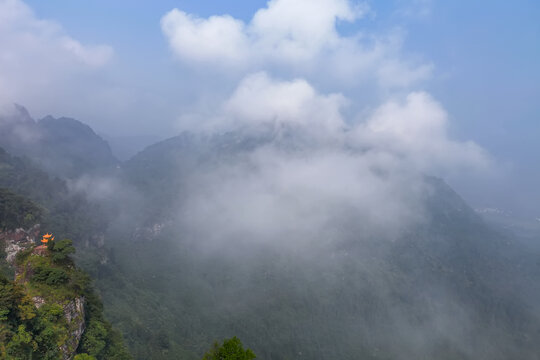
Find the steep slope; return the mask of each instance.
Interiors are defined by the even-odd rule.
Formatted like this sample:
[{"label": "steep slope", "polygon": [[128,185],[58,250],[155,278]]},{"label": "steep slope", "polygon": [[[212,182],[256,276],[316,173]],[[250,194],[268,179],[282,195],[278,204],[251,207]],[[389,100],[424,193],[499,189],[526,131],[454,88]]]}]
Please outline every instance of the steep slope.
[{"label": "steep slope", "polygon": [[[150,147],[125,164],[125,177],[145,194],[146,228],[138,231],[116,233],[115,263],[130,282],[137,284],[137,298],[145,298],[124,308],[121,300],[130,287],[107,291],[104,299],[110,310],[111,319],[121,327],[138,359],[173,359],[180,353],[185,359],[196,359],[213,340],[237,335],[263,359],[419,359],[481,359],[538,358],[540,326],[535,299],[539,299],[537,254],[529,253],[517,243],[491,230],[451,188],[439,179],[423,176],[420,196],[423,212],[421,221],[410,224],[394,235],[383,235],[369,230],[353,208],[322,228],[323,234],[312,234],[321,241],[309,241],[300,247],[275,246],[270,242],[247,238],[242,233],[220,234],[226,227],[209,218],[200,224],[212,230],[194,233],[188,219],[196,209],[189,206],[185,212],[178,211],[195,192],[201,192],[210,206],[215,206],[215,197],[209,197],[203,176],[226,163],[239,172],[238,163],[245,164],[244,155],[275,141],[270,137],[249,138],[236,134],[207,137],[185,134]],[[280,138],[279,147],[293,153],[298,141]],[[297,239],[274,239],[277,244],[293,244]],[[143,339],[152,339],[146,347],[137,346]],[[165,312],[173,315],[173,323],[161,316]],[[227,219],[232,208],[226,206],[222,214]],[[217,183],[227,178],[212,177]],[[384,223],[393,224],[389,216]]]},{"label": "steep slope", "polygon": [[84,243],[94,244],[100,236],[100,232],[105,226],[105,220],[106,214],[100,211],[99,206],[88,202],[84,193],[70,190],[66,182],[58,177],[50,175],[46,172],[36,167],[33,162],[27,159],[13,156],[0,147],[0,188],[4,188],[16,194],[21,195],[33,201],[40,207],[42,214],[41,224],[62,237],[77,239],[76,244],[78,246]]},{"label": "steep slope", "polygon": [[[145,205],[143,210],[149,222],[160,222],[170,214],[175,201],[182,198],[188,190],[189,176],[198,172],[205,168],[211,168],[232,159],[239,154],[261,147],[276,139],[271,135],[263,134],[256,136],[246,136],[241,133],[232,132],[216,135],[206,135],[184,132],[178,136],[162,141],[147,147],[122,165],[123,181],[139,189],[139,193],[145,200]],[[291,145],[285,140],[281,139],[284,147]]]},{"label": "steep slope", "polygon": [[[449,186],[439,179],[423,176],[415,178],[422,186],[406,181],[393,197],[411,192],[418,198],[406,211],[415,219],[389,233],[366,225],[366,216],[344,197],[303,209],[291,222],[279,217],[284,225],[305,225],[303,218],[322,209],[336,211],[332,216],[310,224],[303,232],[272,232],[268,234],[229,232],[225,221],[216,223],[215,218],[194,218],[192,212],[217,207],[219,217],[230,221],[232,212],[245,219],[258,219],[242,209],[215,200],[227,199],[234,202],[239,189],[252,188],[252,181],[271,176],[250,160],[267,155],[269,147],[293,158],[298,152],[311,154],[309,142],[290,134],[249,136],[238,132],[206,136],[187,134],[148,147],[122,166],[119,193],[132,188],[141,200],[125,202],[125,206],[109,206],[124,203],[123,197],[88,202],[83,195],[68,192],[65,183],[35,169],[29,162],[1,152],[0,185],[30,197],[53,215],[50,224],[65,223],[57,229],[70,229],[68,221],[75,218],[81,236],[102,231],[109,242],[95,257],[90,250],[84,261],[103,297],[106,315],[122,331],[136,359],[199,359],[214,340],[238,336],[263,359],[417,359],[505,359],[512,358],[535,359],[540,351],[538,310],[540,268],[536,260],[537,254],[490,229]],[[297,193],[280,193],[271,200],[286,196],[291,207],[305,196],[300,186]],[[381,206],[388,211],[379,214],[383,225],[393,229],[392,206]],[[221,184],[243,176],[250,180],[235,188]],[[391,176],[375,167],[375,177],[383,183]],[[262,191],[271,191],[276,184],[262,182]],[[248,203],[269,197],[244,197]],[[209,179],[218,186],[208,188]],[[193,195],[204,201],[193,203]]]},{"label": "steep slope", "polygon": [[[39,233],[40,225],[35,225],[28,230],[19,227],[30,220],[29,215],[38,221],[40,216],[39,208],[29,200],[4,190],[0,194],[0,199],[4,210],[0,214],[0,223],[4,224],[0,237],[1,260],[4,265],[10,264],[14,270],[14,281],[9,281],[4,274],[0,274],[0,356],[4,359],[61,359],[70,360],[77,354],[86,354],[95,359],[115,359],[119,360],[131,358],[123,346],[121,336],[113,330],[109,323],[103,319],[101,304],[94,292],[87,275],[75,267],[69,255],[75,251],[70,240],[62,240],[50,241],[47,247],[36,247],[36,238]],[[21,223],[16,219],[25,219]],[[4,266],[3,272],[9,269]]]},{"label": "steep slope", "polygon": [[[507,256],[506,251],[513,246],[505,244],[505,240],[485,227],[475,218],[463,219],[459,209],[447,209],[428,227],[419,228],[390,245],[368,240],[347,244],[338,249],[321,249],[306,253],[289,254],[256,247],[229,250],[236,255],[225,252],[209,254],[183,240],[177,228],[164,229],[158,238],[127,242],[116,253],[116,262],[129,279],[138,285],[136,299],[145,299],[140,303],[136,300],[125,307],[122,300],[129,288],[107,291],[105,298],[113,320],[121,326],[138,358],[171,359],[182,349],[185,358],[195,359],[212,340],[237,334],[263,359],[307,358],[312,359],[399,359],[426,358],[449,359],[533,359],[537,357],[539,324],[534,310],[525,300],[524,288],[539,285],[521,279],[528,269],[518,268],[517,259],[530,256],[515,249],[516,257]],[[160,340],[148,342],[154,350],[137,346],[144,339],[153,339],[157,333]],[[164,312],[172,315],[174,322],[162,316]]]},{"label": "steep slope", "polygon": [[58,119],[48,116],[36,122],[30,116],[27,110],[20,105],[16,105],[8,114],[0,114],[0,145],[13,154],[20,156],[26,156],[43,169],[59,176],[71,178],[100,169],[116,166],[118,162],[114,157],[107,142],[94,133],[91,128],[77,120],[63,117]]},{"label": "steep slope", "polygon": [[102,317],[100,309],[100,302],[94,294],[87,276],[75,267],[65,258],[70,248],[69,241],[58,241],[55,248],[50,246],[48,250],[39,251],[34,247],[22,248],[16,258],[16,279],[14,283],[0,275],[0,327],[2,340],[0,350],[3,358],[21,359],[25,358],[40,359],[72,359],[76,354],[86,353],[97,359],[127,359],[131,358],[123,346],[121,338]]},{"label": "steep slope", "polygon": [[49,172],[62,175],[68,177],[73,177],[104,168],[109,168],[117,165],[118,161],[115,159],[107,142],[100,137],[88,126],[74,119],[62,117],[58,119],[48,116],[38,121],[37,125],[43,135],[40,148],[41,154],[38,158],[44,162],[44,165]]},{"label": "steep slope", "polygon": [[42,218],[43,209],[33,202],[4,188],[0,188],[0,213],[2,214],[0,220],[0,230],[3,230],[13,228],[20,226],[27,228]]}]

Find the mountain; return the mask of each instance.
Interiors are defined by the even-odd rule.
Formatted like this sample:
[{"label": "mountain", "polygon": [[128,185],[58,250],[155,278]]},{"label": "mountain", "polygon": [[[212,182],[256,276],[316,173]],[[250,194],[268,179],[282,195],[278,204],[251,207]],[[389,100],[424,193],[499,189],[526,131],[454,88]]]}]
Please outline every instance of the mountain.
[{"label": "mountain", "polygon": [[[85,192],[74,191],[65,181],[36,168],[33,161],[0,152],[0,185],[37,203],[48,227],[57,225],[55,232],[73,232],[79,252],[76,262],[91,275],[104,303],[104,314],[122,333],[135,359],[200,359],[215,340],[237,336],[262,359],[538,359],[540,339],[538,249],[525,246],[508,234],[497,232],[442,180],[400,168],[396,171],[374,166],[355,168],[369,157],[369,149],[336,148],[332,143],[322,148],[310,145],[310,140],[291,133],[229,133],[210,135],[186,133],[145,148],[114,172],[106,172],[107,196],[89,198]],[[344,182],[328,190],[327,182],[352,174],[364,174],[363,183]],[[23,202],[19,211],[32,214],[36,209]],[[92,242],[95,233],[101,241]],[[12,195],[5,202],[17,201]]]},{"label": "mountain", "polygon": [[100,209],[98,204],[90,203],[84,193],[70,189],[66,181],[56,176],[51,175],[37,167],[35,160],[13,156],[0,147],[0,187],[8,190],[13,193],[29,199],[38,206],[42,214],[40,223],[60,236],[75,239],[77,248],[83,244],[95,244],[99,242],[100,234],[105,226],[105,215]]},{"label": "mountain", "polygon": [[[493,230],[442,180],[427,176],[422,177],[421,199],[422,220],[408,225],[392,236],[372,231],[353,209],[310,234],[322,241],[308,241],[301,247],[274,246],[274,242],[248,238],[241,232],[225,233],[230,227],[210,219],[195,218],[193,204],[205,207],[223,206],[216,199],[235,201],[235,194],[216,193],[205,182],[209,175],[213,182],[228,184],[231,178],[251,177],[247,187],[257,180],[258,164],[249,163],[251,155],[259,149],[264,154],[270,144],[276,143],[272,136],[251,137],[230,133],[217,136],[203,136],[186,133],[149,147],[124,164],[124,180],[139,189],[144,199],[145,219],[135,231],[114,233],[114,264],[137,289],[127,286],[102,292],[111,319],[120,326],[137,359],[172,359],[176,358],[197,359],[212,340],[237,335],[263,359],[457,359],[538,359],[540,324],[535,299],[539,299],[537,252],[531,252],[512,239]],[[294,157],[295,141],[279,139],[279,150]],[[225,205],[220,214],[226,219],[239,208]],[[123,301],[127,290],[135,300],[126,305]],[[193,220],[198,224],[209,229],[193,232]],[[192,203],[193,194],[202,195],[203,202]],[[214,172],[224,165],[233,172]],[[393,227],[390,214],[382,223]],[[228,185],[218,190],[236,190]],[[144,339],[149,339],[145,346],[139,346]],[[380,173],[383,182],[388,175]]]},{"label": "mountain", "polygon": [[492,208],[484,208],[482,209],[475,209],[477,213],[481,215],[484,219],[494,227],[498,228],[501,231],[507,233],[511,236],[533,240],[540,238],[540,217],[531,214],[525,215],[518,215],[502,209]]},{"label": "mountain", "polygon": [[[247,135],[237,132],[229,132],[221,134],[208,135],[186,132],[179,135],[159,142],[149,146],[122,164],[123,181],[135,187],[145,200],[144,212],[148,221],[160,222],[170,214],[177,198],[182,198],[189,190],[190,175],[200,173],[204,169],[210,169],[235,160],[236,156],[247,153],[276,141],[275,135],[269,134]],[[293,141],[287,137],[277,139],[284,148],[290,148]]]},{"label": "mountain", "polygon": [[26,109],[19,105],[15,105],[7,114],[0,115],[0,145],[14,155],[25,156],[31,159],[43,169],[53,174],[64,177],[72,178],[104,168],[115,167],[119,163],[114,157],[108,144],[88,126],[74,119],[62,117],[57,119],[49,116],[37,121],[33,120]]},{"label": "mountain", "polygon": [[157,142],[161,139],[159,136],[147,135],[121,136],[115,136],[101,135],[102,138],[105,139],[110,146],[115,157],[122,161],[127,161],[145,148]]},{"label": "mountain", "polygon": [[[108,359],[127,360],[131,359],[123,344],[121,337],[103,317],[100,300],[95,294],[87,275],[75,267],[69,255],[75,251],[70,240],[53,240],[46,246],[36,246],[41,227],[38,223],[26,229],[21,227],[30,221],[40,221],[41,215],[39,207],[31,201],[6,190],[0,190],[0,202],[3,210],[0,214],[0,249],[2,268],[0,275],[0,353],[1,359],[77,359],[84,354],[86,359]],[[12,282],[6,276],[15,276]]]}]

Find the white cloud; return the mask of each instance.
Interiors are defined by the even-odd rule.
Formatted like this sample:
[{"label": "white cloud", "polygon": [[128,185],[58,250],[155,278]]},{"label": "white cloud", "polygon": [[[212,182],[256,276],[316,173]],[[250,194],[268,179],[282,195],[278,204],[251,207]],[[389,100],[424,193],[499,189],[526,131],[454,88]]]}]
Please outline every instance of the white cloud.
[{"label": "white cloud", "polygon": [[85,46],[73,39],[67,36],[65,36],[60,39],[60,43],[64,49],[71,53],[86,65],[98,67],[104,65],[111,59],[113,52],[111,47],[102,45],[92,46]]},{"label": "white cloud", "polygon": [[278,128],[285,126],[299,126],[311,128],[316,127],[324,131],[334,132],[345,127],[340,111],[347,101],[341,94],[319,95],[308,82],[302,79],[297,79],[290,81],[279,81],[271,79],[266,73],[257,73],[248,76],[241,82],[230,98],[225,102],[224,109],[227,117],[242,125],[265,124]]},{"label": "white cloud", "polygon": [[267,8],[261,9],[254,15],[249,28],[252,37],[253,47],[267,55],[272,55],[281,60],[294,62],[301,61],[308,61],[319,54],[324,48],[338,45],[340,38],[336,30],[336,21],[340,20],[344,21],[353,22],[362,16],[363,12],[358,8],[354,8],[348,0],[273,0],[268,2]]},{"label": "white cloud", "polygon": [[201,245],[220,244],[224,245],[234,241],[262,242],[283,247],[291,247],[317,244],[318,248],[340,241],[352,240],[357,241],[372,236],[385,236],[394,237],[404,228],[422,220],[423,212],[420,197],[424,184],[416,177],[408,178],[393,171],[388,176],[382,176],[372,169],[374,157],[350,153],[339,148],[329,149],[282,151],[275,143],[218,163],[208,170],[194,169],[189,176],[189,188],[182,200],[178,220],[184,234],[198,240]]},{"label": "white cloud", "polygon": [[243,62],[248,54],[248,40],[245,36],[244,23],[229,16],[213,16],[207,19],[202,19],[186,13],[175,8],[162,19],[162,27],[163,31],[170,41],[171,46],[179,57],[184,58],[190,61],[214,61],[216,60],[228,62]]},{"label": "white cloud", "polygon": [[23,2],[19,0],[0,0],[0,47],[3,53],[1,59],[4,66],[18,61],[25,60],[22,55],[31,55],[39,57],[39,61],[51,61],[55,58],[66,58],[92,66],[102,66],[109,61],[113,53],[112,48],[106,45],[86,46],[65,34],[61,26],[54,22],[37,18],[29,7]]},{"label": "white cloud", "polygon": [[433,0],[401,0],[401,7],[398,7],[397,14],[404,17],[413,18],[421,18],[430,16],[432,12],[433,4]]},{"label": "white cloud", "polygon": [[368,120],[357,127],[354,132],[358,142],[373,147],[374,151],[384,151],[406,159],[420,170],[438,173],[442,170],[456,170],[471,169],[486,170],[489,166],[489,159],[485,151],[473,142],[458,142],[450,139],[448,133],[448,116],[444,109],[429,94],[422,92],[413,92],[408,95],[404,101],[390,101],[382,105],[370,116]]},{"label": "white cloud", "polygon": [[[213,244],[229,244],[230,240],[244,239],[251,242],[273,243],[282,246],[296,246],[314,242],[320,245],[346,239],[357,240],[363,236],[379,238],[394,238],[405,229],[424,220],[424,197],[431,185],[425,182],[423,175],[448,175],[456,170],[486,168],[490,163],[482,148],[471,142],[459,142],[450,138],[448,132],[448,116],[442,107],[426,93],[413,92],[400,99],[387,102],[355,122],[347,121],[343,110],[348,101],[342,94],[321,94],[304,79],[296,79],[291,81],[277,80],[263,72],[246,76],[223,104],[215,107],[217,113],[207,115],[212,126],[202,123],[202,132],[212,136],[232,131],[242,133],[255,142],[249,146],[240,148],[208,166],[197,167],[181,173],[188,173],[177,220],[187,236]],[[285,128],[287,137],[279,136]],[[254,133],[264,136],[248,137]]]},{"label": "white cloud", "polygon": [[[449,175],[464,169],[476,169],[481,172],[490,168],[489,157],[482,148],[473,142],[462,142],[451,139],[448,132],[449,120],[445,109],[428,94],[424,92],[413,92],[386,102],[353,122],[344,113],[351,101],[342,94],[320,94],[310,83],[303,79],[288,81],[271,78],[268,74],[261,72],[246,76],[228,98],[220,105],[214,107],[215,112],[202,115],[189,115],[181,120],[188,129],[209,132],[245,131],[254,132],[292,133],[315,145],[312,149],[323,148],[330,144],[369,153],[373,158],[373,166],[378,162],[382,169],[387,166],[406,168],[437,175]],[[191,119],[190,123],[185,123],[186,119]]]},{"label": "white cloud", "polygon": [[433,69],[432,64],[421,64],[416,66],[408,65],[394,59],[391,59],[382,63],[381,64],[377,71],[378,78],[381,85],[386,88],[405,88],[412,84],[417,83],[429,77]]},{"label": "white cloud", "polygon": [[[405,209],[419,199],[396,200],[404,197],[402,190],[404,182],[409,187],[423,184],[416,176],[421,173],[449,177],[464,170],[486,170],[490,168],[490,158],[476,143],[456,141],[449,136],[449,119],[446,110],[427,93],[410,91],[411,86],[431,76],[432,66],[404,56],[402,52],[404,32],[392,31],[384,35],[356,34],[344,37],[336,30],[338,21],[354,22],[362,18],[368,8],[356,8],[350,0],[271,0],[247,24],[228,15],[199,18],[175,9],[162,18],[163,29],[176,56],[185,62],[208,69],[215,65],[230,75],[230,69],[234,69],[232,78],[239,77],[238,85],[218,102],[208,104],[181,118],[181,128],[206,132],[249,131],[258,133],[270,131],[278,140],[292,135],[295,150],[300,150],[300,160],[296,158],[297,154],[272,152],[274,146],[280,147],[283,143],[269,145],[272,156],[261,158],[250,153],[251,169],[260,167],[266,174],[262,180],[255,176],[251,181],[264,187],[276,188],[278,180],[270,185],[266,183],[282,171],[283,178],[294,176],[308,161],[313,172],[301,180],[304,187],[315,183],[313,179],[325,179],[313,193],[323,193],[335,184],[360,194],[362,189],[382,189],[375,200],[355,199],[371,205],[379,202]],[[244,198],[240,192],[254,190],[245,200],[254,206],[260,200],[261,209],[272,207],[258,191],[242,180],[239,188],[221,189],[216,193],[238,193],[234,198],[240,200]],[[391,96],[367,111],[360,96],[364,91],[377,92],[378,87],[382,96]],[[276,209],[276,217],[295,207],[287,204]],[[348,169],[326,167],[331,162],[349,165]],[[267,169],[273,158],[283,167]],[[358,183],[360,188],[340,183],[348,179]],[[316,202],[325,202],[317,196],[306,196]],[[396,218],[405,217],[403,211],[396,211]],[[212,199],[200,200],[205,207]],[[226,179],[228,174],[219,174],[217,178]],[[236,186],[240,180],[235,179],[230,186]],[[218,41],[220,36],[225,37],[223,44]],[[320,92],[321,87],[334,89]],[[335,178],[328,179],[330,173],[336,174]],[[294,188],[289,178],[285,183]],[[388,174],[387,182],[381,174]],[[316,207],[310,203],[306,208]]]},{"label": "white cloud", "polygon": [[110,60],[113,54],[112,48],[105,45],[85,45],[68,35],[58,23],[37,18],[29,6],[19,0],[0,0],[0,96],[3,101],[21,102],[30,107],[41,102],[40,98],[64,98],[73,88],[74,76],[78,74],[84,74],[106,65]]},{"label": "white cloud", "polygon": [[408,86],[429,77],[432,70],[432,65],[416,62],[405,58],[401,53],[401,35],[377,36],[358,33],[351,36],[342,36],[337,29],[338,22],[355,22],[363,17],[369,8],[364,4],[356,4],[349,0],[270,0],[266,7],[257,11],[249,23],[245,23],[228,15],[200,18],[174,8],[162,18],[162,29],[175,55],[181,60],[194,66],[208,66],[227,67],[252,72],[276,67],[285,72],[292,72],[298,76],[322,78],[343,84],[360,85],[372,80],[384,87],[392,88]]},{"label": "white cloud", "polygon": [[258,54],[267,57],[271,57],[276,60],[297,62],[312,59],[324,47],[335,43],[340,39],[335,27],[336,20],[353,21],[363,14],[358,8],[353,8],[347,0],[273,0],[268,2],[267,7],[257,11],[249,25],[228,15],[214,16],[205,19],[174,9],[165,15],[162,20],[162,30],[169,40],[172,48],[180,58],[193,61],[247,61]]}]

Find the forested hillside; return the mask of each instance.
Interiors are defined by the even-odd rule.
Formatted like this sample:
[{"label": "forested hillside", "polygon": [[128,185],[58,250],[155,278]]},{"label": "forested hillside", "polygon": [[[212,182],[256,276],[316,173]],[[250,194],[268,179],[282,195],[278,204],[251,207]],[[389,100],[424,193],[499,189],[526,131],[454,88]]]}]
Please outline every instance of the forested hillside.
[{"label": "forested hillside", "polygon": [[24,156],[33,160],[36,166],[58,176],[73,178],[104,168],[110,168],[115,166],[119,163],[113,156],[108,144],[102,139],[88,126],[74,119],[62,117],[57,119],[51,116],[35,121],[24,107],[15,104],[8,114],[2,114],[0,121],[0,146],[16,156]]},{"label": "forested hillside", "polygon": [[[282,229],[268,228],[263,235],[257,231],[268,225],[246,223],[250,212],[241,213],[242,218],[230,218],[232,206],[246,206],[242,193],[253,189],[233,186],[238,174],[245,174],[252,184],[274,175],[267,173],[255,155],[274,146],[274,152],[304,159],[304,152],[295,145],[294,134],[279,138],[228,133],[222,136],[204,137],[186,134],[148,148],[113,172],[109,171],[86,174],[84,188],[36,168],[31,159],[22,159],[1,151],[0,185],[4,187],[2,204],[7,207],[5,225],[41,218],[43,226],[61,237],[73,237],[79,250],[76,261],[91,275],[104,302],[104,314],[121,331],[135,359],[200,359],[215,340],[237,336],[262,359],[395,359],[400,358],[475,359],[534,358],[540,351],[538,337],[540,327],[531,298],[540,298],[536,281],[539,271],[535,253],[526,252],[519,243],[490,229],[481,218],[442,180],[422,175],[409,184],[415,201],[405,197],[403,214],[390,207],[375,220],[364,220],[369,207],[357,207],[318,196],[306,213],[301,198],[289,193],[279,194],[280,209],[296,212],[281,221]],[[330,217],[313,217],[321,200],[333,212]],[[209,187],[215,176],[221,177],[223,186]],[[220,210],[226,222],[217,222],[213,212]],[[388,174],[374,172],[375,178],[384,180]]]},{"label": "forested hillside", "polygon": [[100,234],[105,226],[105,214],[99,212],[99,205],[88,202],[84,193],[70,190],[65,180],[54,174],[50,174],[38,168],[31,159],[13,156],[0,147],[0,187],[21,195],[34,202],[39,209],[40,221],[44,227],[64,237],[76,239],[77,247],[80,243],[92,241],[93,237]]},{"label": "forested hillside", "polygon": [[540,1],[330,0],[184,1],[73,1],[0,0],[0,360],[540,360],[540,99]]},{"label": "forested hillside", "polygon": [[[94,291],[89,277],[75,266],[70,256],[75,250],[70,240],[50,240],[46,246],[36,247],[36,236],[39,232],[40,208],[28,199],[5,190],[0,190],[0,201],[2,208],[0,215],[0,222],[3,226],[0,235],[0,250],[2,267],[0,277],[0,358],[16,360],[21,359],[104,359],[128,360],[132,358],[125,348],[121,337],[104,318],[101,301]],[[29,232],[25,231],[30,225],[34,225]]]},{"label": "forested hillside", "polygon": [[[340,219],[339,228],[331,228],[322,236],[333,236],[332,241],[308,242],[302,247],[276,247],[274,243],[254,242],[239,232],[222,243],[203,238],[177,217],[178,210],[205,181],[194,184],[192,180],[217,164],[232,163],[257,147],[264,147],[269,139],[243,139],[231,134],[212,139],[186,135],[152,146],[125,164],[128,181],[147,197],[143,211],[146,225],[127,233],[121,229],[114,233],[114,261],[119,270],[137,284],[137,288],[111,286],[104,294],[110,316],[127,333],[138,358],[171,359],[178,353],[189,359],[195,359],[212,339],[238,335],[264,359],[308,358],[383,359],[427,357],[441,359],[485,359],[532,358],[540,350],[537,346],[538,322],[524,292],[538,294],[538,286],[531,282],[531,273],[539,274],[534,255],[525,253],[516,242],[491,230],[471,208],[440,179],[424,177],[426,186],[422,198],[427,216],[420,222],[389,238],[383,231],[378,235],[353,217]],[[125,291],[135,291],[143,303],[131,302],[129,310],[122,301]],[[209,218],[207,235],[224,230],[221,225],[214,228]],[[137,345],[147,338],[155,352]],[[162,313],[172,313],[178,321],[171,324]],[[290,140],[281,143],[287,148]],[[318,240],[322,234],[312,234]],[[183,215],[190,219],[189,210]]]}]

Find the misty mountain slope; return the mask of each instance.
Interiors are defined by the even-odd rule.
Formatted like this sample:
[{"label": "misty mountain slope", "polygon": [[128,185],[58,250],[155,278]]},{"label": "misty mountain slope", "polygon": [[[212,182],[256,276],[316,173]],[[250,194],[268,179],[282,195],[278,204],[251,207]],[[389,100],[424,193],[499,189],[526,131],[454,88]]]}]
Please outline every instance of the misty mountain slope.
[{"label": "misty mountain slope", "polygon": [[92,359],[119,359],[128,360],[132,358],[126,350],[121,336],[103,317],[102,303],[96,295],[88,275],[76,267],[70,255],[75,251],[70,240],[51,239],[45,247],[38,247],[40,235],[46,232],[40,225],[44,209],[28,199],[4,189],[0,188],[0,308],[2,315],[0,322],[2,333],[0,345],[0,358],[5,359],[73,359],[77,354],[90,353]]},{"label": "misty mountain slope", "polygon": [[43,169],[58,176],[71,178],[103,168],[115,166],[118,162],[112,154],[109,145],[88,126],[74,119],[62,117],[58,119],[48,116],[36,122],[30,116],[27,110],[19,105],[14,105],[13,109],[0,114],[0,145],[15,155],[28,157],[37,165]]},{"label": "misty mountain slope", "polygon": [[[153,306],[144,306],[133,312],[133,302],[125,306],[125,288],[103,294],[111,309],[124,308],[126,312],[117,311],[111,318],[120,323],[130,339],[137,338],[133,332],[139,320],[148,327],[143,336],[159,333],[166,333],[165,349],[178,346],[191,351],[195,360],[211,339],[238,334],[264,359],[306,358],[383,359],[435,358],[440,359],[503,359],[512,358],[535,359],[538,353],[538,320],[518,296],[520,287],[532,285],[515,283],[520,274],[499,251],[499,239],[487,229],[473,223],[478,219],[473,219],[461,229],[475,233],[467,235],[425,228],[392,244],[365,241],[340,249],[307,249],[302,253],[288,254],[266,248],[249,247],[233,248],[219,254],[210,254],[194,245],[183,243],[178,231],[171,229],[157,239],[126,242],[124,248],[116,250],[116,264],[138,284],[138,291],[150,293],[159,301],[159,312],[152,316]],[[162,318],[164,308],[175,319],[174,323]],[[487,258],[478,257],[478,250],[495,254]],[[436,224],[439,229],[448,225],[445,220]],[[170,358],[165,355],[153,354],[151,358]],[[139,359],[151,355],[140,350]]]},{"label": "misty mountain slope", "polygon": [[96,237],[104,230],[106,214],[99,210],[99,205],[88,201],[86,194],[72,189],[65,181],[55,176],[50,175],[36,166],[34,162],[26,158],[21,158],[10,154],[0,147],[0,188],[5,188],[14,193],[28,198],[37,204],[43,210],[42,225],[62,237],[76,239],[75,245],[80,247],[84,243],[88,244],[97,243]]},{"label": "misty mountain slope", "polygon": [[[534,253],[526,253],[518,244],[490,230],[466,203],[441,180],[408,172],[401,168],[382,168],[371,162],[368,150],[310,147],[309,139],[265,133],[254,136],[233,132],[209,136],[187,133],[149,147],[121,166],[120,177],[110,171],[112,189],[88,202],[84,193],[34,167],[31,162],[1,152],[0,185],[29,197],[48,209],[49,221],[57,233],[79,235],[87,242],[95,234],[106,232],[108,250],[97,253],[87,250],[80,261],[96,280],[104,300],[106,315],[123,331],[127,342],[138,359],[198,359],[213,340],[237,335],[263,359],[326,359],[330,358],[361,359],[477,359],[536,358],[539,328],[536,307],[525,299],[540,298],[536,279],[540,276]],[[338,187],[328,187],[331,180],[338,180]]]},{"label": "misty mountain slope", "polygon": [[44,158],[59,159],[48,165],[53,173],[57,166],[59,172],[69,177],[77,176],[83,173],[87,173],[93,170],[115,166],[118,162],[114,157],[108,144],[100,137],[88,126],[74,119],[66,118],[55,118],[48,116],[38,121],[38,125],[45,135],[43,142],[50,145],[43,148],[47,151]]},{"label": "misty mountain slope", "polygon": [[112,136],[104,134],[99,134],[103,139],[107,141],[115,157],[121,161],[126,161],[148,146],[152,145],[162,139],[162,137],[150,135],[121,136]]},{"label": "misty mountain slope", "polygon": [[154,144],[141,151],[122,165],[123,180],[138,189],[138,193],[144,198],[145,206],[142,210],[148,222],[160,222],[175,210],[176,201],[188,191],[190,174],[194,174],[201,166],[209,168],[216,166],[239,153],[245,152],[269,143],[272,139],[267,136],[253,137],[246,137],[236,133],[227,133],[220,135],[203,135],[189,132],[185,132],[180,135]]},{"label": "misty mountain slope", "polygon": [[57,177],[51,176],[46,172],[36,167],[34,163],[28,158],[14,156],[9,153],[0,147],[0,182],[1,186],[12,189],[14,191],[22,194],[38,202],[45,203],[59,197],[59,195],[68,191],[66,184],[62,180]]},{"label": "misty mountain slope", "polygon": [[[234,360],[254,357],[265,360],[540,360],[540,122],[540,2],[399,0],[134,1],[126,8],[111,0],[61,1],[0,0],[0,231],[0,318],[0,359],[120,360],[127,357],[121,342],[137,360]],[[58,307],[77,308],[79,321],[62,330],[72,316]],[[47,246],[34,246],[43,231]]]},{"label": "misty mountain slope", "polygon": [[[519,244],[491,230],[449,186],[439,179],[371,165],[365,152],[359,154],[330,148],[321,153],[272,136],[251,138],[229,133],[223,136],[205,137],[185,134],[147,148],[124,165],[124,178],[140,190],[145,202],[139,211],[148,227],[139,229],[115,227],[114,264],[125,277],[124,287],[102,291],[111,318],[125,333],[137,358],[172,359],[180,350],[184,359],[197,359],[211,340],[237,335],[263,359],[479,359],[538,358],[540,324],[537,311],[524,295],[538,294],[536,255],[524,251]],[[137,284],[137,298],[145,300],[124,303],[131,284]],[[327,182],[338,177],[350,180],[331,188]],[[153,339],[151,349],[136,345],[149,336]],[[173,323],[163,317],[163,311],[172,315]],[[160,334],[161,343],[150,334]]]}]

